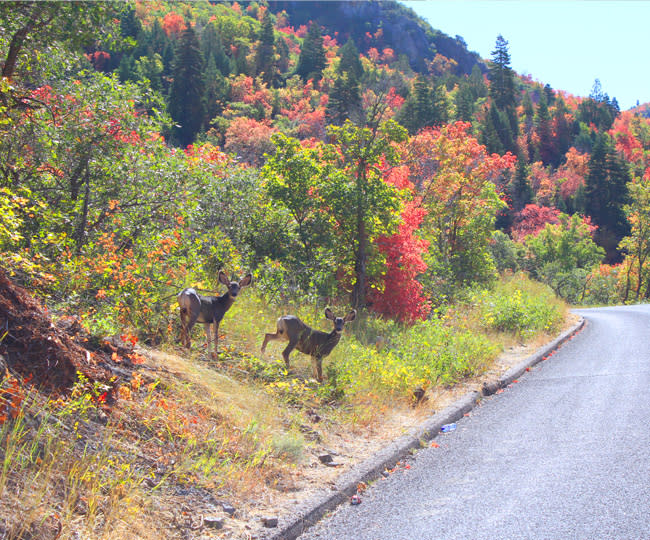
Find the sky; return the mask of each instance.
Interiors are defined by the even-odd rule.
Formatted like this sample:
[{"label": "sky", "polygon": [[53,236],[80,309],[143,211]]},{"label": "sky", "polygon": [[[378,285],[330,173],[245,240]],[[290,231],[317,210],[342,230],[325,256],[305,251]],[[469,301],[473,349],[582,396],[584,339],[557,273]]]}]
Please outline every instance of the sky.
[{"label": "sky", "polygon": [[532,79],[578,96],[589,96],[595,80],[599,78],[603,92],[616,99],[623,111],[641,103],[650,102],[650,0],[411,0],[400,2],[412,9],[433,27],[452,37],[461,36],[470,51],[477,52],[483,59],[491,59],[497,37],[500,33],[508,43],[512,68],[520,75],[530,75]]}]

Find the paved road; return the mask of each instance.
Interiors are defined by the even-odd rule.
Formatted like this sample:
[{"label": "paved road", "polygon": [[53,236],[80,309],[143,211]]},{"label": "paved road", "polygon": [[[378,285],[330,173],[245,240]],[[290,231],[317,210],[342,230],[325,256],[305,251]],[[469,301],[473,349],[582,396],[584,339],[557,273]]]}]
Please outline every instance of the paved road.
[{"label": "paved road", "polygon": [[453,432],[435,438],[440,447],[421,450],[406,468],[378,481],[365,493],[359,506],[343,505],[331,516],[303,534],[299,539],[358,540],[481,540],[650,539],[650,305],[578,311],[588,320],[584,329],[550,358],[543,362],[502,393],[484,400]]}]

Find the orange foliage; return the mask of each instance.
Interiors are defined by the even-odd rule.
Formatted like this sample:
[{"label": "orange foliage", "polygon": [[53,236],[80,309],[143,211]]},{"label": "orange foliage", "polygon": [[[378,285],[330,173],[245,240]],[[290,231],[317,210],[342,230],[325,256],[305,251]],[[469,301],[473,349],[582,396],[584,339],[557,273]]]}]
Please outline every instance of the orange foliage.
[{"label": "orange foliage", "polygon": [[168,36],[180,34],[186,27],[184,19],[182,16],[173,11],[172,11],[165,15],[162,21],[162,27],[165,32]]},{"label": "orange foliage", "polygon": [[229,152],[235,153],[244,162],[255,165],[260,165],[263,154],[273,150],[273,145],[271,141],[271,135],[277,131],[274,127],[271,127],[267,121],[258,121],[254,119],[242,117],[238,117],[233,120],[227,130],[225,148]]}]

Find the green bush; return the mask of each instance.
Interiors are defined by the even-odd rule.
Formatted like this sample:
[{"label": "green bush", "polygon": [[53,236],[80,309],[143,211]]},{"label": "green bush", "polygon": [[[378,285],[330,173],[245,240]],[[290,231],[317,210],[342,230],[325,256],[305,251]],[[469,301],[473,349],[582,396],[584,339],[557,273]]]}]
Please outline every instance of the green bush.
[{"label": "green bush", "polygon": [[485,290],[475,293],[473,300],[479,309],[486,328],[499,331],[504,331],[526,336],[542,331],[549,332],[557,330],[563,319],[563,310],[561,302],[557,299],[549,288],[523,279],[518,275],[504,282],[499,282],[492,290]]}]

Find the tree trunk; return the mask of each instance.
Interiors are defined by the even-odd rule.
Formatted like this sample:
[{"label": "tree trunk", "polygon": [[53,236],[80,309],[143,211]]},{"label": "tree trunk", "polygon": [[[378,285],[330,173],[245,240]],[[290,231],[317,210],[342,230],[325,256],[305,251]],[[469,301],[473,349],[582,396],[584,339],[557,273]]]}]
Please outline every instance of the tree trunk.
[{"label": "tree trunk", "polygon": [[352,304],[355,309],[360,310],[366,306],[366,288],[367,266],[367,234],[365,224],[365,220],[360,215],[357,225],[358,246],[355,255],[355,269],[356,281],[352,293]]}]

